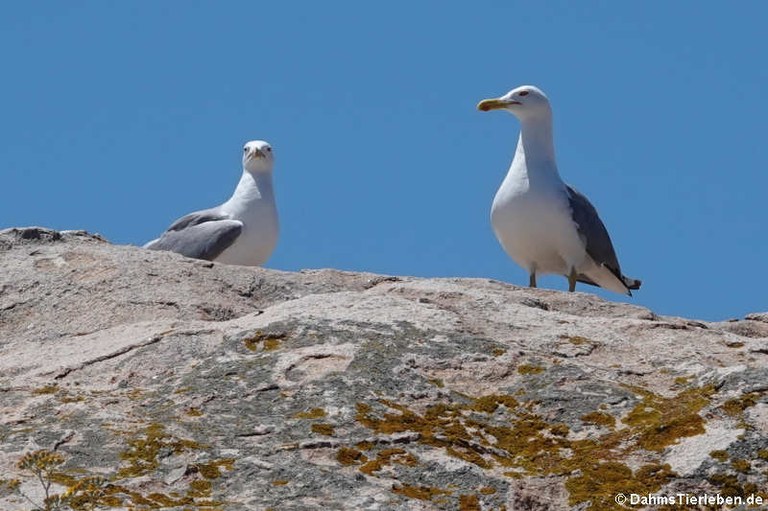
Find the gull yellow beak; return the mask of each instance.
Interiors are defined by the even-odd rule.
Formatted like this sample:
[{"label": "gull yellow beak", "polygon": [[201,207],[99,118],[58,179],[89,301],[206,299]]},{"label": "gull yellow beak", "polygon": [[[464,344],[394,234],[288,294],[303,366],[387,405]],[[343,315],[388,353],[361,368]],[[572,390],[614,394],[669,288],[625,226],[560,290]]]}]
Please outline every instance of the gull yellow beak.
[{"label": "gull yellow beak", "polygon": [[259,149],[254,149],[251,155],[252,158],[261,158],[265,157],[265,154]]},{"label": "gull yellow beak", "polygon": [[477,109],[483,111],[487,111],[505,108],[512,104],[519,104],[518,102],[512,101],[505,101],[498,98],[492,99],[485,99],[478,103]]}]

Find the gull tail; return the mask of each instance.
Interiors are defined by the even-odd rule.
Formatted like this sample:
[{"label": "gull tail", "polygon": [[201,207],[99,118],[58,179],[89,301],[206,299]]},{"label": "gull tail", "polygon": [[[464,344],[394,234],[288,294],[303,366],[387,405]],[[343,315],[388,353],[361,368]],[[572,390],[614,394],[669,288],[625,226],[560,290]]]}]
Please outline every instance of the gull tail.
[{"label": "gull tail", "polygon": [[602,276],[598,273],[593,273],[591,277],[583,273],[577,274],[577,281],[590,285],[611,290],[615,292],[632,296],[631,290],[639,290],[643,281],[625,276],[619,271],[603,264],[598,267],[603,271]]},{"label": "gull tail", "polygon": [[630,290],[639,290],[641,286],[642,281],[638,279],[634,279],[621,275],[621,279],[625,286]]},{"label": "gull tail", "polygon": [[639,290],[643,281],[631,278],[624,275],[619,270],[615,270],[611,268],[606,265],[602,265],[610,270],[613,275],[626,287],[626,293],[628,296],[632,296],[632,290]]}]

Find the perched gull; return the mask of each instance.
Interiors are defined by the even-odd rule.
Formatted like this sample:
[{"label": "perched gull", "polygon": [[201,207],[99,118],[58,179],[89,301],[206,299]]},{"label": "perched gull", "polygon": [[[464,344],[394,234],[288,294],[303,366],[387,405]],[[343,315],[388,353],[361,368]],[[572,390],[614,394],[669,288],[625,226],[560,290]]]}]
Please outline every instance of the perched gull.
[{"label": "perched gull", "polygon": [[246,142],[243,151],[243,171],[242,176],[231,198],[219,206],[187,214],[174,222],[159,238],[148,243],[144,247],[149,249],[173,251],[189,257],[239,265],[259,266],[266,262],[275,248],[278,236],[278,219],[272,185],[273,158],[272,149],[266,141],[256,141]]},{"label": "perched gull", "polygon": [[529,273],[529,285],[536,288],[536,274],[562,274],[568,278],[570,292],[574,291],[577,281],[605,288],[620,293],[631,295],[631,290],[640,288],[641,282],[623,275],[609,235],[595,208],[586,197],[561,180],[556,164],[552,130],[552,112],[547,96],[539,89],[532,86],[521,86],[498,98],[482,100],[476,108],[483,111],[502,109],[514,114],[522,124],[516,151],[507,175],[495,196],[491,212],[492,227],[500,243],[509,256]]}]

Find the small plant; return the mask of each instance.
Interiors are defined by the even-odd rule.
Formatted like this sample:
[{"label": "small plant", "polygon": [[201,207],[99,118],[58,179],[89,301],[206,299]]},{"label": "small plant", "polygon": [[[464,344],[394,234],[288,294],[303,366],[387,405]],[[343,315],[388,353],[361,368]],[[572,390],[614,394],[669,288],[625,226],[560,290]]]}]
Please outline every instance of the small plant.
[{"label": "small plant", "polygon": [[0,495],[18,494],[34,506],[33,511],[53,511],[76,510],[90,511],[96,508],[100,498],[104,496],[105,479],[98,477],[89,477],[76,481],[64,494],[52,493],[51,488],[59,474],[58,470],[65,460],[61,454],[46,450],[38,450],[24,455],[17,464],[18,469],[31,473],[40,484],[44,493],[43,503],[38,503],[20,490],[21,482],[16,479],[0,481]]},{"label": "small plant", "polygon": [[0,479],[0,497],[6,496],[12,494],[19,493],[19,487],[21,483],[18,479]]},{"label": "small plant", "polygon": [[[16,467],[37,481],[42,489],[42,503],[20,490],[22,481],[18,479],[0,479],[0,499],[14,494],[31,504],[31,511],[91,511],[109,509],[142,509],[149,510],[183,506],[188,510],[200,509],[222,511],[224,504],[211,498],[215,481],[234,468],[234,458],[213,459],[190,466],[187,487],[183,493],[172,492],[168,495],[155,491],[144,491],[130,488],[130,483],[135,478],[155,475],[158,462],[157,457],[163,448],[170,448],[179,452],[199,449],[200,445],[190,440],[179,439],[167,433],[161,425],[150,425],[135,438],[130,440],[128,449],[121,453],[123,464],[108,479],[81,469],[63,469],[65,458],[62,454],[46,450],[39,450],[22,455]],[[56,492],[56,484],[63,490]]]}]

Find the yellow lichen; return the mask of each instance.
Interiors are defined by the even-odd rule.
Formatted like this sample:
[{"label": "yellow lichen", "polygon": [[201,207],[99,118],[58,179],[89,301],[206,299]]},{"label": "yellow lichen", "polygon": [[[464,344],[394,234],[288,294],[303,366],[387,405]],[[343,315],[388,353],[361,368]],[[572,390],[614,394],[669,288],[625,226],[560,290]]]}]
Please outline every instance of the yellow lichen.
[{"label": "yellow lichen", "polygon": [[748,460],[742,459],[732,460],[731,465],[736,471],[744,473],[748,473],[751,469],[751,464]]},{"label": "yellow lichen", "polygon": [[638,434],[638,445],[646,450],[659,451],[670,445],[675,444],[681,438],[705,433],[704,420],[698,413],[709,403],[709,398],[714,392],[714,388],[710,386],[688,389],[671,398],[664,397],[645,391],[639,391],[643,396],[643,400],[621,421],[633,428]]},{"label": "yellow lichen", "polygon": [[739,484],[738,477],[732,474],[720,473],[716,473],[709,476],[707,480],[717,488],[718,492],[724,497],[729,496],[733,497],[738,496],[744,496],[744,488]]},{"label": "yellow lichen", "polygon": [[277,338],[268,338],[263,341],[264,349],[266,351],[271,351],[275,350],[279,348],[281,343]]},{"label": "yellow lichen", "polygon": [[[520,408],[516,400],[510,396],[491,395],[479,398],[468,404],[458,405],[439,404],[428,407],[422,416],[400,405],[387,401],[382,402],[400,413],[384,413],[381,418],[375,418],[369,405],[359,402],[357,419],[360,423],[377,432],[388,434],[410,431],[419,432],[421,443],[444,448],[446,453],[484,468],[489,467],[492,459],[506,466],[524,465],[545,470],[558,459],[558,451],[567,447],[567,441],[563,438],[568,430],[562,425],[550,425],[540,418]],[[485,423],[467,416],[467,412],[493,413],[502,403],[508,412],[520,414],[511,427]],[[496,441],[494,447],[507,452],[506,456],[495,454],[488,456],[488,437],[494,437]],[[479,431],[484,434],[476,439]]]},{"label": "yellow lichen", "polygon": [[311,425],[312,432],[323,435],[330,436],[334,435],[334,426],[330,424],[326,423],[316,423]]},{"label": "yellow lichen", "polygon": [[725,402],[722,406],[722,408],[727,415],[734,417],[741,415],[745,409],[756,405],[760,396],[760,392],[749,392],[751,393],[744,394],[738,398],[731,399]]},{"label": "yellow lichen", "polygon": [[387,465],[396,464],[407,466],[414,466],[418,464],[417,458],[403,449],[395,448],[381,450],[375,459],[370,460],[364,463],[358,470],[368,475],[374,475],[374,473],[382,469]]},{"label": "yellow lichen", "polygon": [[[159,493],[153,493],[146,495],[146,499],[147,499],[158,505],[162,508],[165,508],[181,506],[191,503],[189,499],[175,499],[167,495]],[[151,507],[157,509],[159,506],[153,506]]]},{"label": "yellow lichen", "polygon": [[273,334],[265,333],[259,331],[252,336],[243,340],[243,342],[246,348],[251,351],[258,351],[260,345],[262,346],[264,351],[270,351],[279,348],[281,340],[286,338],[288,334],[282,333],[277,333]]},{"label": "yellow lichen", "polygon": [[391,489],[394,493],[402,495],[409,498],[430,501],[435,497],[441,495],[450,495],[453,493],[449,490],[444,490],[437,488],[425,486],[396,485]]},{"label": "yellow lichen", "polygon": [[522,364],[517,368],[517,372],[522,375],[533,375],[542,373],[545,369],[541,366],[529,364]]},{"label": "yellow lichen", "polygon": [[360,463],[364,463],[369,459],[358,450],[346,447],[341,447],[337,452],[336,458],[339,463],[343,465],[351,465]]},{"label": "yellow lichen", "polygon": [[372,442],[368,441],[361,441],[356,444],[356,447],[361,450],[371,450],[376,445]]},{"label": "yellow lichen", "polygon": [[478,497],[475,495],[459,495],[459,511],[482,511]]},{"label": "yellow lichen", "polygon": [[193,465],[193,469],[196,469],[201,476],[207,479],[216,479],[222,476],[222,469],[229,471],[233,470],[235,460],[232,458],[224,458],[205,463],[198,463]]},{"label": "yellow lichen", "polygon": [[728,460],[729,456],[726,450],[714,450],[709,453],[710,457],[722,462]]},{"label": "yellow lichen", "polygon": [[491,468],[492,464],[488,461],[471,446],[455,445],[457,446],[445,446],[446,453],[454,457],[474,464],[485,469]]},{"label": "yellow lichen", "polygon": [[299,419],[316,419],[326,417],[327,414],[325,410],[321,408],[314,408],[307,411],[296,413],[292,418]]},{"label": "yellow lichen", "polygon": [[85,397],[81,395],[73,395],[65,393],[59,397],[59,401],[62,403],[69,403],[80,402],[85,401]]},{"label": "yellow lichen", "polygon": [[134,388],[127,392],[126,396],[131,400],[135,401],[143,398],[145,394],[143,390],[138,388]]},{"label": "yellow lichen", "polygon": [[669,465],[646,465],[634,472],[621,462],[603,462],[590,464],[581,469],[581,475],[569,478],[564,485],[569,492],[569,504],[574,505],[589,502],[588,510],[620,510],[626,508],[616,502],[615,498],[618,493],[644,495],[655,491],[670,480],[675,474],[671,471]]},{"label": "yellow lichen", "polygon": [[498,407],[502,405],[506,407],[509,410],[516,410],[520,403],[513,397],[504,395],[494,395],[496,394],[479,397],[475,399],[471,407],[471,409],[478,412],[491,413],[495,412]]},{"label": "yellow lichen", "polygon": [[198,479],[193,481],[189,483],[190,488],[189,492],[190,496],[199,497],[210,497],[212,490],[212,484],[210,480],[204,479]]},{"label": "yellow lichen", "polygon": [[[674,396],[666,397],[638,388],[631,389],[641,396],[641,400],[624,418],[622,428],[615,428],[616,419],[606,412],[594,411],[581,417],[584,422],[606,426],[608,431],[596,438],[570,439],[570,429],[564,424],[552,423],[533,412],[536,403],[521,403],[511,395],[493,395],[474,398],[462,396],[460,402],[432,404],[419,412],[392,401],[380,400],[376,408],[368,403],[358,403],[356,419],[360,424],[379,434],[418,433],[418,443],[441,449],[447,454],[484,468],[505,467],[504,475],[511,478],[568,474],[567,485],[574,504],[590,503],[591,509],[615,509],[615,488],[636,488],[639,493],[653,493],[674,476],[667,465],[648,465],[633,472],[623,461],[639,450],[659,451],[685,437],[703,433],[703,419],[699,413],[709,404],[714,387],[688,388]],[[359,470],[373,476],[390,461],[380,453],[378,457],[364,463]],[[358,444],[358,449],[373,449],[373,444]]]},{"label": "yellow lichen", "polygon": [[157,423],[148,425],[140,436],[129,441],[127,449],[119,454],[121,458],[129,464],[117,471],[117,477],[121,478],[142,476],[156,469],[159,463],[158,455],[161,450],[165,448],[177,453],[200,448],[200,444],[190,440],[179,439],[166,433],[163,425]]},{"label": "yellow lichen", "polygon": [[582,416],[581,419],[585,423],[612,428],[615,426],[616,420],[612,415],[602,412],[594,411],[589,413]]},{"label": "yellow lichen", "polygon": [[53,394],[58,391],[59,387],[55,384],[50,384],[32,390],[32,394],[39,395]]}]

